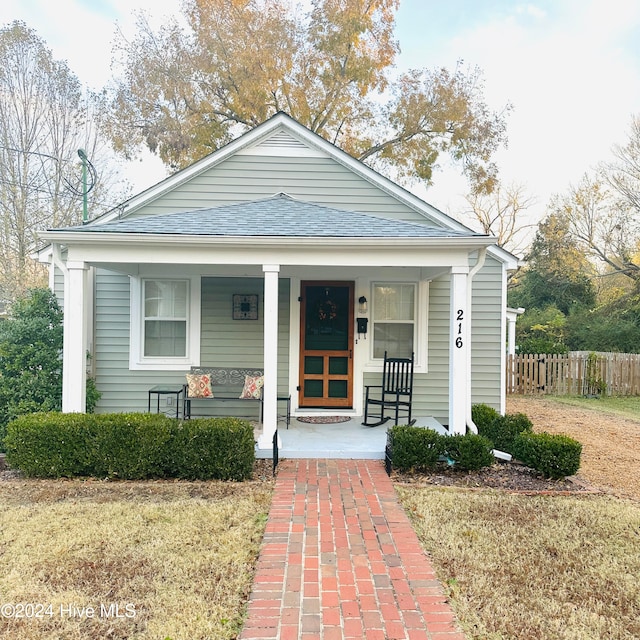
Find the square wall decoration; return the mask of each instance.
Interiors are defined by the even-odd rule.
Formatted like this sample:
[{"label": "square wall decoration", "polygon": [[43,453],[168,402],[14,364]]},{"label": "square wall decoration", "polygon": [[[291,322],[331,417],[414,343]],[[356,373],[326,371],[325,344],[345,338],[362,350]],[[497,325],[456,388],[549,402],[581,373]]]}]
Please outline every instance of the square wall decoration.
[{"label": "square wall decoration", "polygon": [[258,294],[233,294],[233,319],[238,320],[258,320]]}]

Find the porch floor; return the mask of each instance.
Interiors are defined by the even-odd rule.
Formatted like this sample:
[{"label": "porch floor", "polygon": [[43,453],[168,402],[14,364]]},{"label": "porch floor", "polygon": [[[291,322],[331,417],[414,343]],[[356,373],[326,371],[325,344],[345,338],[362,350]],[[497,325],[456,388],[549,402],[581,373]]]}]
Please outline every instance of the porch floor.
[{"label": "porch floor", "polygon": [[[301,423],[293,415],[288,430],[284,421],[278,422],[279,458],[303,458],[312,459],[316,458],[339,459],[384,459],[388,427],[393,426],[391,422],[375,427],[362,426],[363,416],[354,416],[347,422],[331,424],[321,424]],[[446,429],[433,417],[416,417],[415,426],[428,427],[443,433],[447,433]],[[256,458],[272,458],[272,448],[268,449],[256,449]],[[256,440],[261,431],[259,425],[256,431]]]}]

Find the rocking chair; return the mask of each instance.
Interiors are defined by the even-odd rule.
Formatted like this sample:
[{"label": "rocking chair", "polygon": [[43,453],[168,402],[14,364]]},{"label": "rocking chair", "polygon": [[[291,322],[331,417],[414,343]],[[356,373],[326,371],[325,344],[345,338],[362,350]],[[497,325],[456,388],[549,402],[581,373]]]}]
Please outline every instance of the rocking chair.
[{"label": "rocking chair", "polygon": [[[416,420],[411,418],[414,359],[413,352],[410,358],[389,358],[385,350],[382,380],[382,385],[366,385],[364,421],[363,426],[376,427],[392,419],[392,415],[384,415],[387,413],[394,414],[396,426],[399,422],[400,412],[406,413],[406,424],[413,425]],[[379,413],[370,416],[370,407],[379,407]],[[380,390],[372,394],[371,390]]]}]

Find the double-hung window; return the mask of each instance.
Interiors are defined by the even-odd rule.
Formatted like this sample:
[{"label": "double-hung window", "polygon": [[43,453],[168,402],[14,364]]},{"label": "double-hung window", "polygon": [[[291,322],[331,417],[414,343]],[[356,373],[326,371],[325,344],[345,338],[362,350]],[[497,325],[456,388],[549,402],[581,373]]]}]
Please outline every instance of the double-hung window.
[{"label": "double-hung window", "polygon": [[386,350],[389,357],[410,357],[415,350],[416,334],[416,284],[410,283],[373,283],[373,359],[382,359]]},{"label": "double-hung window", "polygon": [[187,354],[188,292],[188,280],[143,280],[143,310],[144,315],[143,328],[144,335],[143,342],[143,354],[145,358],[154,357],[184,358]]},{"label": "double-hung window", "polygon": [[143,278],[132,278],[131,297],[131,342],[130,369],[163,369],[184,368],[197,363],[199,352],[199,280],[192,278],[147,277]]}]

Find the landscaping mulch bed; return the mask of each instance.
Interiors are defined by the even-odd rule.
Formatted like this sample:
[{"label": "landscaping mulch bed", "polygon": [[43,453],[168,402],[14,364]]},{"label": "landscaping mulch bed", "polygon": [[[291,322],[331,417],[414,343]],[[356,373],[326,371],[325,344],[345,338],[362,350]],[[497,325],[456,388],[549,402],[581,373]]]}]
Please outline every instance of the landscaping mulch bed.
[{"label": "landscaping mulch bed", "polygon": [[557,481],[547,480],[535,471],[516,463],[496,463],[492,467],[476,472],[463,472],[445,468],[426,474],[393,474],[394,480],[399,483],[474,488],[491,488],[526,493],[578,493],[599,492],[640,501],[640,421],[599,411],[597,403],[592,410],[563,404],[543,397],[507,396],[507,413],[525,413],[532,421],[536,432],[562,433],[570,436],[582,443],[583,448],[580,468],[576,476]]},{"label": "landscaping mulch bed", "polygon": [[442,466],[431,472],[417,473],[403,473],[396,471],[392,471],[392,479],[399,484],[428,485],[444,487],[487,488],[527,493],[556,493],[593,492],[597,490],[582,479],[571,477],[558,480],[547,479],[534,470],[516,462],[498,462],[490,467],[475,471],[462,471],[446,466]]},{"label": "landscaping mulch bed", "polygon": [[[518,464],[508,463],[497,463],[491,467],[477,472],[463,472],[444,467],[428,474],[391,474],[395,482],[404,483],[475,488],[482,487],[524,492],[585,492],[597,490],[623,497],[640,501],[640,422],[629,418],[565,405],[545,398],[517,396],[509,396],[507,400],[507,413],[524,412],[533,422],[535,431],[547,431],[551,433],[564,433],[583,443],[581,467],[576,476],[559,481],[547,480],[534,471]],[[272,463],[270,459],[256,460],[252,480],[260,482],[273,482]],[[18,478],[20,473],[10,469],[3,470],[3,459],[0,455],[0,481]]]}]

